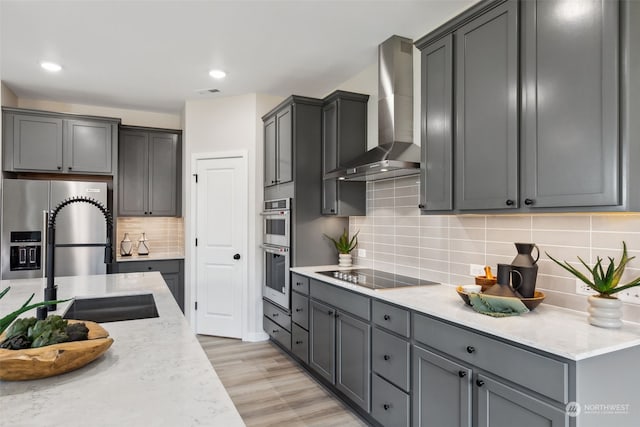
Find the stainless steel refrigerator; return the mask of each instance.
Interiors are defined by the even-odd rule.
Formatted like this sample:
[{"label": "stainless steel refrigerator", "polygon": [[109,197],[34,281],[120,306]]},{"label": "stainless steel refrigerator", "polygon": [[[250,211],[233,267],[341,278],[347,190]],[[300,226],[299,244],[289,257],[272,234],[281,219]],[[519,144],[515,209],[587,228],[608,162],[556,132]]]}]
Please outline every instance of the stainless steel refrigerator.
[{"label": "stainless steel refrigerator", "polygon": [[[90,197],[107,206],[107,184],[102,182],[59,181],[6,179],[3,182],[2,200],[1,259],[1,279],[15,279],[45,277],[47,216],[48,212],[68,197],[81,196]],[[98,208],[86,203],[75,203],[67,206],[59,212],[56,221],[55,277],[100,274],[106,274],[106,264],[104,264],[104,245],[106,241],[106,229],[105,218]]]}]

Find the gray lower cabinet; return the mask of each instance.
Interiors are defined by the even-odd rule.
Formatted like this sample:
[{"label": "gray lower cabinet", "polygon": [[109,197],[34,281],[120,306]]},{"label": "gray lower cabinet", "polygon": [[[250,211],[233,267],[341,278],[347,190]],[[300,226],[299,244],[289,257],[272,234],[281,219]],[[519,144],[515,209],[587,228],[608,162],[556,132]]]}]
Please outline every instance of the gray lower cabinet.
[{"label": "gray lower cabinet", "polygon": [[[478,395],[477,415],[478,419],[477,427],[511,427],[516,424],[520,427],[562,427],[569,426],[568,416],[564,407],[560,408],[550,405],[522,391],[481,374],[478,374],[475,381]],[[445,426],[445,424],[435,424],[433,425]]]},{"label": "gray lower cabinet", "polygon": [[619,2],[606,0],[575,0],[571,8],[582,12],[563,18],[561,6],[554,2],[529,0],[522,3],[522,83],[523,93],[522,148],[522,196],[526,208],[567,207],[620,205],[620,187],[621,153],[619,127]]},{"label": "gray lower cabinet", "polygon": [[413,346],[413,425],[423,427],[431,426],[446,427],[472,427],[472,372],[469,368],[417,346]]},{"label": "gray lower cabinet", "polygon": [[180,215],[181,191],[181,131],[174,131],[132,127],[121,127],[120,132],[118,206],[119,216],[176,216]]},{"label": "gray lower cabinet", "polygon": [[292,326],[292,340],[291,345],[293,354],[303,361],[306,365],[309,363],[309,332],[301,327],[294,323]]},{"label": "gray lower cabinet", "polygon": [[406,427],[410,426],[410,396],[378,376],[374,374],[372,376],[372,405],[371,414],[383,427]]},{"label": "gray lower cabinet", "polygon": [[152,271],[156,271],[160,272],[181,310],[184,312],[184,260],[154,260],[152,261],[134,261],[118,262],[116,269],[118,273],[148,272]]},{"label": "gray lower cabinet", "polygon": [[[310,346],[309,351],[309,366],[325,379],[335,385],[336,388],[366,412],[370,412],[370,348],[371,332],[369,323],[332,306],[312,299],[309,303],[310,316],[309,321]],[[320,282],[312,281],[313,285]]]},{"label": "gray lower cabinet", "polygon": [[421,55],[421,106],[424,123],[421,129],[421,167],[420,190],[420,209],[426,211],[447,211],[453,209],[453,59],[453,35],[449,34],[422,50]]},{"label": "gray lower cabinet", "polygon": [[518,1],[509,0],[474,19],[455,31],[456,64],[455,69],[456,103],[455,166],[456,207],[461,210],[504,209],[518,208],[518,8]]},{"label": "gray lower cabinet", "polygon": [[76,116],[31,110],[3,108],[3,170],[8,171],[45,172],[81,174],[111,175],[113,171],[113,159],[117,142],[117,127],[119,120],[115,119]]}]

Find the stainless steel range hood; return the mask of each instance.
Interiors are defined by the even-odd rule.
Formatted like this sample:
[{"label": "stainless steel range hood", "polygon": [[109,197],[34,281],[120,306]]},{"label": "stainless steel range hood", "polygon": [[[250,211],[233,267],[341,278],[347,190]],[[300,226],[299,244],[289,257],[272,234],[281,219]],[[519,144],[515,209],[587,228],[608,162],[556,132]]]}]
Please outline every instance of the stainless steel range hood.
[{"label": "stainless steel range hood", "polygon": [[378,47],[378,96],[378,115],[379,145],[354,160],[326,174],[325,179],[335,178],[352,181],[369,181],[418,174],[420,166],[420,147],[412,143],[413,139],[413,40],[393,35]]}]

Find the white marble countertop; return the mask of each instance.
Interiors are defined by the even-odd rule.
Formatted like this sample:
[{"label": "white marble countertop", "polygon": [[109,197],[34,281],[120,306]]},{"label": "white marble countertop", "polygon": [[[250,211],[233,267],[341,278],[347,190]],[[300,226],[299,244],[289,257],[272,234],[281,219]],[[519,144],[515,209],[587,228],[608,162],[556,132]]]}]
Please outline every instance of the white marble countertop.
[{"label": "white marble countertop", "polygon": [[[452,285],[438,285],[381,290],[374,290],[315,273],[319,271],[340,269],[336,265],[291,268],[293,272],[326,282],[386,301],[463,326],[572,360],[580,360],[635,346],[640,345],[640,324],[625,322],[621,329],[606,329],[593,326],[588,323],[587,314],[542,303],[533,311],[515,317],[496,318],[478,313],[464,303]],[[352,268],[341,268],[347,270]]]},{"label": "white marble countertop", "polygon": [[[83,368],[61,375],[38,380],[16,382],[0,381],[0,426],[53,426],[82,427],[90,425],[94,427],[131,426],[245,426],[207,357],[190,328],[161,276],[158,272],[77,277],[63,277],[57,279],[59,299],[64,299],[75,296],[102,296],[147,293],[153,293],[159,314],[158,318],[108,323],[102,324],[114,340],[113,345],[103,356]],[[11,312],[24,303],[32,293],[36,294],[33,301],[41,301],[45,282],[42,278],[0,281],[0,290],[11,285],[11,290],[0,302],[0,314]],[[55,314],[63,314],[70,302],[59,304]],[[20,317],[36,316],[34,309]]]},{"label": "white marble countertop", "polygon": [[118,254],[116,257],[116,262],[144,261],[162,260],[179,259],[184,259],[184,251],[150,251],[149,255],[143,255],[133,254],[130,256],[122,256]]}]

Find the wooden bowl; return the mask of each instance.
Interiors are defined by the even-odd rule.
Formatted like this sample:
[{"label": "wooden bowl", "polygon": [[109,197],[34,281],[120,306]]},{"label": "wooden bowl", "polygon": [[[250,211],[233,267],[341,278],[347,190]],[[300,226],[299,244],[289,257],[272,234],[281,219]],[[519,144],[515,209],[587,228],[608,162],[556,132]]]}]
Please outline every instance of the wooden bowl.
[{"label": "wooden bowl", "polygon": [[483,286],[482,287],[482,292],[486,291],[486,290],[492,286],[497,283],[497,279],[498,278],[494,277],[490,279],[487,279],[486,276],[476,276],[475,279],[475,284]]},{"label": "wooden bowl", "polygon": [[[49,377],[71,371],[84,366],[97,358],[107,351],[113,342],[106,330],[96,323],[88,321],[69,320],[69,323],[83,322],[89,330],[88,340],[62,343],[43,347],[18,350],[0,349],[0,379],[10,381],[29,380]],[[0,338],[1,342],[4,338],[4,334]]]},{"label": "wooden bowl", "polygon": [[539,291],[535,291],[534,296],[535,297],[529,298],[521,298],[521,300],[526,307],[530,310],[534,310],[545,298],[545,294]]},{"label": "wooden bowl", "polygon": [[469,294],[465,292],[461,285],[456,288],[456,290],[458,294],[462,299],[465,303],[467,305],[471,306],[470,300],[469,298]]}]

